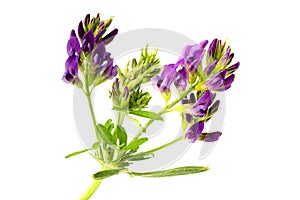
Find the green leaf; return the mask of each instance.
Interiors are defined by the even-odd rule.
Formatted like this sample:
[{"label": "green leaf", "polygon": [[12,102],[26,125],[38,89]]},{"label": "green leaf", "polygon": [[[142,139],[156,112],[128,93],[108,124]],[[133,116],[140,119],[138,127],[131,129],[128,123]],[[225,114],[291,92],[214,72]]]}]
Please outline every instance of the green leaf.
[{"label": "green leaf", "polygon": [[113,119],[108,119],[104,125],[106,129],[110,132],[112,132],[113,128],[114,128],[114,124],[112,120]]},{"label": "green leaf", "polygon": [[65,155],[65,158],[69,158],[75,156],[86,152],[90,150],[91,149],[85,149],[80,151],[74,152],[72,153],[67,155],[66,157]]},{"label": "green leaf", "polygon": [[97,149],[100,147],[100,142],[96,142],[92,145],[92,149],[96,150]]},{"label": "green leaf", "polygon": [[96,180],[101,180],[107,178],[111,176],[116,175],[120,173],[120,170],[114,169],[112,170],[107,170],[98,172],[93,175],[93,178]]},{"label": "green leaf", "polygon": [[126,150],[125,151],[138,148],[139,146],[149,140],[147,139],[149,138],[141,138],[139,139],[135,140],[137,139],[135,139],[131,141],[128,145],[122,148],[122,150]]},{"label": "green leaf", "polygon": [[97,134],[99,134],[102,139],[108,144],[113,145],[111,144],[116,145],[116,142],[112,135],[106,128],[106,127],[101,124],[99,124],[96,126]]},{"label": "green leaf", "polygon": [[132,154],[126,157],[126,160],[131,161],[137,161],[144,160],[154,157],[154,154],[150,153],[146,153],[142,152],[140,153]]},{"label": "green leaf", "polygon": [[163,120],[163,117],[156,113],[149,111],[145,111],[138,110],[134,111],[130,111],[129,114],[137,115],[138,116],[147,118],[155,120]]},{"label": "green leaf", "polygon": [[115,130],[115,134],[119,140],[119,145],[122,146],[126,146],[127,142],[127,135],[125,130],[122,126],[118,125],[117,126]]},{"label": "green leaf", "polygon": [[139,121],[136,119],[130,116],[128,116],[129,118],[137,127],[142,128],[143,128]]},{"label": "green leaf", "polygon": [[188,166],[186,167],[181,167],[167,170],[150,172],[139,173],[135,172],[130,172],[131,175],[146,177],[156,178],[161,177],[167,177],[183,175],[193,174],[203,172],[209,170],[209,168],[207,167],[192,166]]}]

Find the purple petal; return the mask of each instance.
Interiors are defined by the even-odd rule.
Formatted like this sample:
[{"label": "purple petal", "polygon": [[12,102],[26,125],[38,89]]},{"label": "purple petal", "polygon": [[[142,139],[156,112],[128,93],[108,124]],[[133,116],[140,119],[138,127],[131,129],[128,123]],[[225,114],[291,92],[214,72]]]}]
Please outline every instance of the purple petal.
[{"label": "purple petal", "polygon": [[213,142],[217,141],[222,134],[222,133],[217,131],[215,132],[205,134],[205,136],[203,140],[205,142]]},{"label": "purple petal", "polygon": [[190,51],[193,46],[194,45],[187,45],[187,46],[183,48],[181,54],[183,57],[184,58],[188,57]]},{"label": "purple petal", "polygon": [[204,71],[205,72],[207,76],[211,74],[211,73],[215,68],[215,67],[218,62],[218,60],[216,60],[214,61],[205,68]]},{"label": "purple petal", "polygon": [[204,128],[204,122],[202,121],[200,121],[194,124],[190,127],[189,128],[186,132],[185,134],[185,138],[186,138],[190,139],[192,143],[194,143],[202,132]]},{"label": "purple petal", "polygon": [[105,60],[105,59],[107,56],[106,47],[105,49],[104,43],[100,42],[102,43],[98,43],[95,49],[94,48],[92,59],[93,57],[93,63],[96,65],[102,65]]},{"label": "purple petal", "polygon": [[73,29],[70,34],[70,37],[74,36],[72,37],[77,37],[74,29]]},{"label": "purple petal", "polygon": [[168,64],[170,65],[165,65],[161,75],[162,81],[159,87],[161,92],[163,93],[167,91],[169,91],[171,85],[176,75],[176,70],[177,66],[174,64]]},{"label": "purple petal", "polygon": [[115,29],[112,31],[104,37],[102,39],[105,44],[109,44],[114,38],[118,33],[118,29]]},{"label": "purple petal", "polygon": [[230,88],[232,83],[233,83],[234,79],[235,79],[235,75],[233,73],[232,75],[226,78],[224,82],[224,89],[226,90]]},{"label": "purple petal", "polygon": [[213,94],[208,90],[206,90],[195,104],[194,104],[188,109],[188,113],[189,113],[197,117],[202,117],[206,115],[207,111],[213,100]]},{"label": "purple petal", "polygon": [[65,72],[63,78],[62,77],[63,81],[64,81],[68,83],[73,83],[73,81],[77,78],[78,74],[78,57],[72,56],[68,58],[65,64]]},{"label": "purple petal", "polygon": [[205,40],[201,42],[200,43],[199,45],[204,49],[208,43],[208,40]]},{"label": "purple petal", "polygon": [[215,39],[211,42],[211,43],[208,49],[208,54],[211,56],[213,56],[216,49],[217,41],[219,40]]},{"label": "purple petal", "polygon": [[82,39],[84,35],[84,30],[82,21],[81,20],[78,26],[78,35],[80,39]]},{"label": "purple petal", "polygon": [[188,114],[184,115],[186,116],[186,120],[189,124],[192,120],[192,115]]},{"label": "purple petal", "polygon": [[84,20],[84,23],[86,27],[87,27],[90,21],[90,14],[87,14]]},{"label": "purple petal", "polygon": [[78,37],[71,36],[69,40],[68,41],[67,46],[67,50],[68,56],[75,56],[79,57],[80,53],[80,44],[77,38]]},{"label": "purple petal", "polygon": [[181,91],[184,91],[186,89],[188,81],[188,73],[185,67],[182,68],[182,69],[178,71],[175,79],[174,84],[176,87],[177,88]]},{"label": "purple petal", "polygon": [[239,67],[240,66],[240,62],[238,62],[234,64],[227,68],[227,74],[231,74],[235,72]]},{"label": "purple petal", "polygon": [[82,41],[82,47],[83,51],[87,53],[91,52],[94,47],[95,40],[93,31],[91,30],[89,31],[83,36]]},{"label": "purple petal", "polygon": [[215,90],[219,91],[220,90],[224,90],[224,82],[226,74],[226,69],[225,69],[220,72],[216,74],[212,77],[206,82],[206,87],[211,90]]},{"label": "purple petal", "polygon": [[163,80],[161,78],[159,75],[155,75],[157,76],[152,77],[152,84],[155,89],[159,89],[160,84],[158,83]]}]

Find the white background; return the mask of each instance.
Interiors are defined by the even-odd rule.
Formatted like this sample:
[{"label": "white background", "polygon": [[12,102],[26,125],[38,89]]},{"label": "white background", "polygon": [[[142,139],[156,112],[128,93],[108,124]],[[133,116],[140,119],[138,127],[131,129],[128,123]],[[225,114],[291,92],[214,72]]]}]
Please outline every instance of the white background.
[{"label": "white background", "polygon": [[[115,18],[113,25],[123,32],[139,28],[165,28],[184,34],[196,41],[229,37],[229,41],[235,53],[235,61],[240,61],[241,65],[232,88],[226,93],[227,111],[223,137],[211,155],[203,161],[197,158],[183,159],[173,166],[190,165],[209,165],[213,170],[197,175],[163,179],[128,178],[125,174],[106,180],[92,199],[195,199],[217,200],[222,199],[299,199],[300,166],[299,161],[299,84],[299,7],[296,1],[187,1],[101,1],[32,1],[13,1],[0,2],[1,27],[0,36],[1,75],[0,82],[1,91],[0,106],[0,198],[8,200],[13,199],[53,199],[70,200],[77,199],[91,182],[91,174],[98,170],[98,164],[86,154],[67,160],[63,159],[65,154],[82,148],[74,127],[72,111],[72,86],[61,82],[66,56],[65,46],[72,28],[77,28],[78,21],[87,13],[96,14],[99,10],[105,19],[114,14]],[[192,149],[197,156],[197,144]]]}]

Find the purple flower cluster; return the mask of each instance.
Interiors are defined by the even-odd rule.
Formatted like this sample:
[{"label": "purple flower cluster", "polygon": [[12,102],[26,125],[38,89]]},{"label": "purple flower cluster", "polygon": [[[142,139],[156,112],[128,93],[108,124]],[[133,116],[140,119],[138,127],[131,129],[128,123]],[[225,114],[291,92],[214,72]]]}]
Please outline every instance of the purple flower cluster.
[{"label": "purple flower cluster", "polygon": [[[216,39],[214,39],[210,44],[206,53],[205,47],[207,46],[209,40],[204,40],[198,44],[190,45],[183,48],[180,58],[176,64],[165,65],[161,75],[153,77],[152,82],[155,88],[159,89],[164,96],[170,97],[170,87],[173,83],[180,93],[184,92],[188,87],[192,87],[202,94],[202,96],[198,97],[198,100],[192,103],[188,101],[188,105],[185,105],[183,110],[185,114],[186,121],[191,124],[193,119],[202,118],[206,116],[207,112],[213,101],[214,96],[212,92],[224,91],[230,88],[235,78],[234,72],[239,68],[240,63],[238,62],[230,66],[230,64],[234,56],[231,52],[231,48],[226,46],[226,42]],[[204,128],[204,121],[195,120],[197,121],[186,131],[186,138],[190,138],[193,143],[199,138]],[[207,136],[201,139],[208,142],[216,141],[221,134],[218,132],[204,134]],[[205,57],[207,62],[203,62]],[[202,66],[206,63],[206,67]]]},{"label": "purple flower cluster", "polygon": [[[99,84],[108,79],[114,78],[117,74],[117,66],[113,64],[113,60],[110,56],[110,53],[106,52],[105,45],[112,41],[118,32],[116,28],[108,34],[104,36],[105,32],[113,20],[111,19],[105,21],[101,20],[99,14],[91,19],[89,13],[85,18],[85,20],[80,22],[78,26],[78,38],[74,30],[71,31],[70,38],[67,44],[67,48],[68,58],[66,62],[65,68],[65,72],[62,79],[67,83],[71,83],[79,87],[82,87],[82,84],[78,76],[78,71],[79,67],[83,72],[85,66],[82,66],[84,59],[90,59],[90,63],[92,66],[92,70],[87,70],[92,74],[89,74],[90,78],[89,81],[93,80],[95,86]],[[88,56],[92,53],[92,57]]]}]

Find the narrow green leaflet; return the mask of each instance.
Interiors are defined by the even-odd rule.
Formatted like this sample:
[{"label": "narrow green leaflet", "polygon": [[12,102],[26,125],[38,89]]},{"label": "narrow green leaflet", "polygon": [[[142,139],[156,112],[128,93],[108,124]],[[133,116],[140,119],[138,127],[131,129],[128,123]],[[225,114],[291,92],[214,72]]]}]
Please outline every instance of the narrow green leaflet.
[{"label": "narrow green leaflet", "polygon": [[143,128],[139,121],[136,119],[130,116],[128,116],[129,118],[137,127],[142,128]]},{"label": "narrow green leaflet", "polygon": [[120,170],[114,169],[112,170],[107,170],[98,172],[93,175],[93,178],[96,180],[101,180],[107,178],[111,176],[116,175],[120,173]]},{"label": "narrow green leaflet", "polygon": [[183,175],[193,174],[203,172],[209,170],[209,168],[207,167],[192,166],[188,166],[186,167],[181,167],[167,170],[150,172],[140,173],[134,172],[130,172],[131,175],[138,176],[156,178],[163,177],[167,177]]},{"label": "narrow green leaflet", "polygon": [[118,125],[117,126],[115,130],[115,134],[117,137],[119,141],[119,145],[122,146],[126,146],[127,142],[127,135],[125,130],[122,126]]},{"label": "narrow green leaflet", "polygon": [[126,150],[124,151],[135,149],[139,147],[139,146],[149,140],[147,139],[149,138],[142,138],[138,139],[136,141],[136,139],[131,141],[128,145],[122,148],[122,150]]},{"label": "narrow green leaflet", "polygon": [[108,119],[104,125],[106,129],[110,132],[112,132],[113,128],[114,128],[114,124],[112,120],[113,119]]},{"label": "narrow green leaflet", "polygon": [[156,113],[149,111],[145,111],[138,110],[134,111],[129,111],[129,114],[137,115],[138,116],[148,118],[154,120],[163,120],[163,117]]},{"label": "narrow green leaflet", "polygon": [[126,159],[126,160],[131,161],[136,161],[145,160],[151,158],[155,157],[154,156],[154,154],[150,153],[146,153],[142,152],[140,153],[132,154],[127,156]]},{"label": "narrow green leaflet", "polygon": [[96,126],[97,134],[99,134],[102,139],[108,144],[113,145],[111,144],[115,145],[116,143],[116,142],[112,135],[106,128],[106,127],[101,124],[99,124]]},{"label": "narrow green leaflet", "polygon": [[85,149],[80,151],[74,152],[72,153],[67,155],[66,157],[65,155],[65,158],[69,158],[75,156],[86,152],[90,150],[91,149]]}]

